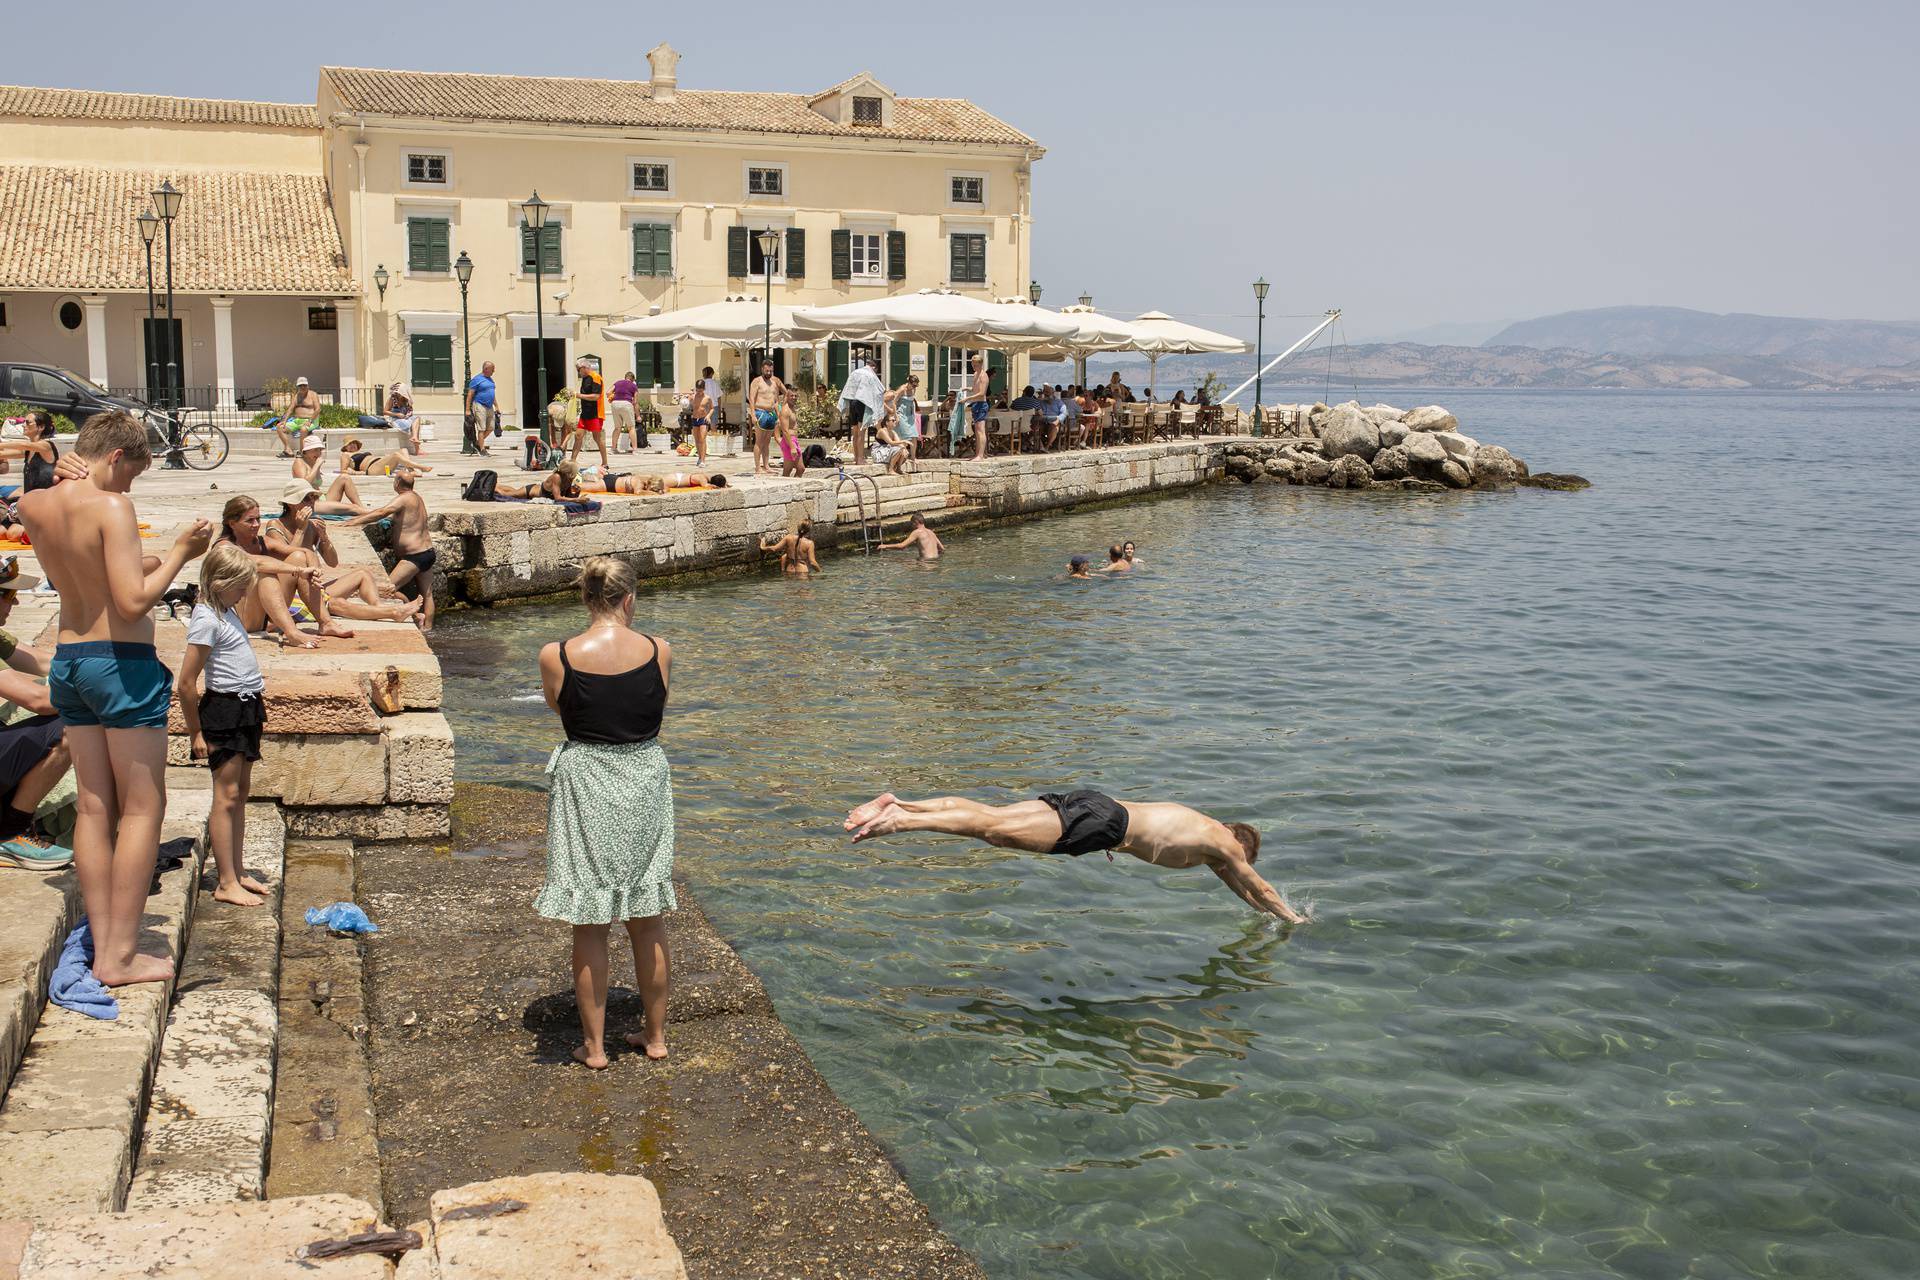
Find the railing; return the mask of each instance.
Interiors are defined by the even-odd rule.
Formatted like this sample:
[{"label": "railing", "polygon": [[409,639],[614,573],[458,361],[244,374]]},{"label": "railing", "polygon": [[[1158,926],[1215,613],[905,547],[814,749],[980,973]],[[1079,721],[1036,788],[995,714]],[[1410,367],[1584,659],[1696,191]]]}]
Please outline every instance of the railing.
[{"label": "railing", "polygon": [[[133,399],[157,408],[173,405],[204,411],[216,425],[229,429],[247,426],[263,414],[283,414],[292,401],[291,391],[237,388],[225,394],[214,386],[185,386],[175,389],[141,386],[116,386],[107,388],[112,396]],[[340,404],[364,416],[383,416],[387,388],[376,383],[344,391],[338,388],[313,387],[323,407]]]}]

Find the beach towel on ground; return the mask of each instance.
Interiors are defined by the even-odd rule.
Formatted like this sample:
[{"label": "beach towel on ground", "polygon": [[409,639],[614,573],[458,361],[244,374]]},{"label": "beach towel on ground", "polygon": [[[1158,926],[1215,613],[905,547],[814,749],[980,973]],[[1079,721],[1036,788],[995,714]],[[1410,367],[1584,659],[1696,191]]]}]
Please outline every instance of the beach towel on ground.
[{"label": "beach towel on ground", "polygon": [[49,984],[49,999],[55,1004],[100,1020],[116,1020],[119,1010],[117,999],[90,971],[95,951],[89,921],[83,918],[65,940]]}]

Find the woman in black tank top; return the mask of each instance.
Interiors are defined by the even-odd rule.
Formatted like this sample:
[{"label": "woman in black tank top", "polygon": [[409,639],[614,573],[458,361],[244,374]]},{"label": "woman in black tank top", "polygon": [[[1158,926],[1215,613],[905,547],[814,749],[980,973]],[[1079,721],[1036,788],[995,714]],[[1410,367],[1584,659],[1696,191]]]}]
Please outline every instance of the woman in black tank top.
[{"label": "woman in black tank top", "polygon": [[55,482],[54,466],[60,455],[54,440],[54,427],[51,416],[44,411],[35,410],[29,413],[25,431],[26,441],[0,443],[0,460],[22,458],[22,491],[27,492],[52,487]]},{"label": "woman in black tank top", "polygon": [[542,649],[539,661],[545,701],[559,715],[566,737],[548,762],[549,802],[546,879],[534,903],[537,914],[573,925],[573,974],[584,1043],[572,1055],[591,1069],[606,1067],[605,1011],[609,977],[608,932],[612,922],[623,923],[634,950],[638,984],[644,1005],[644,1027],[622,1038],[653,1060],[667,1056],[665,1033],[669,965],[663,914],[677,907],[672,881],[674,818],[670,767],[658,740],[668,694],[672,656],[668,643],[632,630],[635,574],[627,564],[609,557],[593,557],[583,565],[579,586],[590,617],[586,631]]}]

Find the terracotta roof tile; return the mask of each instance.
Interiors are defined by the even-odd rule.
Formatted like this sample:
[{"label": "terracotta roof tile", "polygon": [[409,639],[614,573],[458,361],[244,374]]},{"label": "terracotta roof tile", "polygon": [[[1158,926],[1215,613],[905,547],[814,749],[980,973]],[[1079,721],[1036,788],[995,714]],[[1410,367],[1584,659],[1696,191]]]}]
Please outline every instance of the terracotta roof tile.
[{"label": "terracotta roof tile", "polygon": [[312,105],[187,98],[156,95],[0,85],[0,116],[54,119],[80,119],[221,124],[317,129],[319,125],[316,108]]},{"label": "terracotta roof tile", "polygon": [[672,102],[654,102],[648,82],[461,73],[423,72],[324,67],[321,73],[332,85],[346,110],[391,116],[643,128],[760,132],[829,137],[887,137],[905,140],[1033,146],[1031,138],[966,100],[896,97],[892,127],[842,125],[813,111],[806,96],[788,93],[677,89]]},{"label": "terracotta roof tile", "polygon": [[355,292],[323,179],[318,176],[224,171],[165,172],[38,165],[0,165],[0,289],[144,290],[146,254],[134,219],[151,204],[150,193],[166,178],[185,193],[173,232],[175,291],[343,295]]}]

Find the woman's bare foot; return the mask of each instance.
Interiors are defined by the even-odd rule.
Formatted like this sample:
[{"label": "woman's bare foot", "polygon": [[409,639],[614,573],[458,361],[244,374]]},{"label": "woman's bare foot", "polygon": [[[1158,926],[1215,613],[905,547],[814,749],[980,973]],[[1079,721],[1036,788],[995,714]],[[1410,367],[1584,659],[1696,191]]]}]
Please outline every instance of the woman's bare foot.
[{"label": "woman's bare foot", "polygon": [[844,824],[844,829],[851,830],[866,823],[886,808],[898,802],[894,793],[886,792],[872,800],[850,811]]},{"label": "woman's bare foot", "polygon": [[258,893],[249,891],[242,883],[237,882],[231,885],[224,884],[217,886],[212,895],[216,901],[239,906],[259,906],[265,901]]},{"label": "woman's bare foot", "polygon": [[662,1060],[667,1058],[669,1051],[664,1039],[656,1042],[649,1042],[643,1033],[634,1032],[623,1034],[623,1040],[629,1047],[641,1049],[650,1060]]},{"label": "woman's bare foot", "polygon": [[168,981],[174,976],[174,965],[167,958],[136,954],[124,969],[105,968],[97,962],[93,967],[94,976],[104,985],[111,987]]},{"label": "woman's bare foot", "polygon": [[420,599],[412,600],[396,601],[392,602],[397,611],[395,621],[410,620],[424,609],[424,600]]},{"label": "woman's bare foot", "polygon": [[575,1048],[572,1052],[573,1059],[593,1070],[601,1070],[608,1067],[609,1061],[603,1050],[597,1053],[591,1053],[585,1045]]},{"label": "woman's bare foot", "polygon": [[342,638],[353,638],[354,634],[353,630],[341,626],[336,622],[331,622],[319,629],[321,637]]}]

